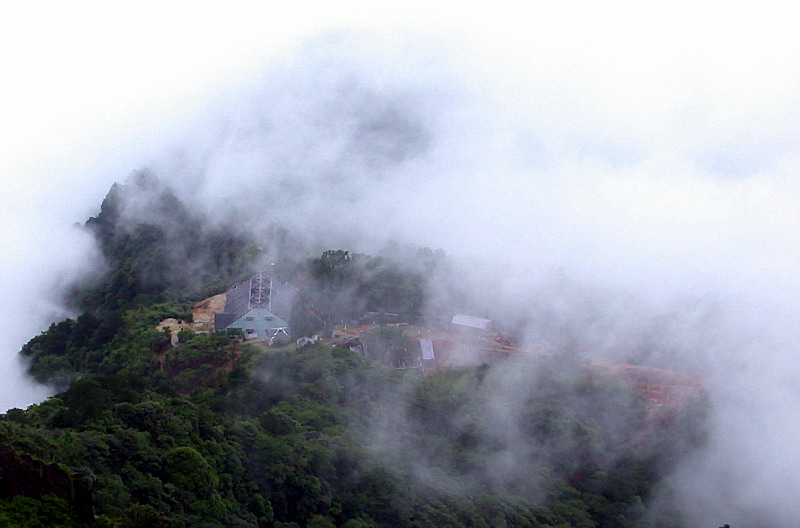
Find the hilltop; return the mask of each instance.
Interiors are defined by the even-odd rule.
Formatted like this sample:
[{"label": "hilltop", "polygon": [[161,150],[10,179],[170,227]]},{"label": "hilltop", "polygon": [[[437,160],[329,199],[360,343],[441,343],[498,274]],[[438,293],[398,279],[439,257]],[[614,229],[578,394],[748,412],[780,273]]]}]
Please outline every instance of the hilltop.
[{"label": "hilltop", "polygon": [[[98,216],[88,222],[109,265],[105,271],[69,291],[71,302],[80,315],[54,324],[22,348],[34,378],[57,386],[58,394],[25,410],[12,410],[0,417],[0,446],[14,457],[88,478],[94,508],[87,517],[84,499],[44,487],[0,487],[0,525],[23,521],[29,526],[174,527],[479,527],[498,526],[610,528],[682,526],[667,504],[649,502],[676,462],[703,440],[703,399],[700,393],[670,410],[669,420],[653,427],[652,408],[663,403],[640,397],[635,370],[609,374],[609,368],[589,368],[575,355],[558,353],[520,354],[512,334],[460,336],[440,320],[425,321],[424,271],[443,266],[443,255],[420,249],[419,267],[406,268],[386,258],[333,250],[293,259],[285,233],[274,238],[270,258],[275,276],[296,285],[299,294],[289,322],[296,336],[322,336],[314,342],[252,345],[240,334],[210,331],[208,317],[223,306],[219,295],[255,272],[264,256],[261,244],[235,228],[204,224],[163,184],[145,175],[127,185],[113,187]],[[445,359],[450,341],[450,359],[425,370],[401,368],[411,345],[418,347],[427,338]],[[368,326],[386,347],[379,360],[362,346],[370,337],[343,327],[369,313],[403,319]],[[455,361],[460,346],[470,343],[492,344],[490,360]],[[145,208],[145,214],[132,214],[131,202]],[[9,477],[13,464],[0,475],[0,482]]]}]

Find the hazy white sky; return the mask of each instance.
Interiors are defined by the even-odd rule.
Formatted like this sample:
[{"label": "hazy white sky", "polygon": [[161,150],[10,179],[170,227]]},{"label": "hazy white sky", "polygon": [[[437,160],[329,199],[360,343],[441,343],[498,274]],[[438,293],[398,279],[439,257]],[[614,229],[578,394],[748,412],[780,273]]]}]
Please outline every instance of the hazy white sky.
[{"label": "hazy white sky", "polygon": [[[728,273],[750,282],[749,270],[765,267],[795,286],[799,184],[796,176],[800,131],[800,43],[787,12],[768,2],[742,7],[720,2],[552,2],[516,7],[510,1],[475,7],[449,2],[404,2],[393,4],[347,1],[278,6],[255,2],[137,2],[133,3],[79,2],[17,5],[4,10],[0,23],[0,64],[4,80],[0,87],[0,165],[4,186],[0,204],[7,220],[0,225],[3,248],[2,282],[10,292],[23,269],[34,275],[37,263],[70,262],[52,251],[80,251],[68,236],[53,234],[92,213],[112,181],[120,180],[186,131],[191,121],[231,88],[250,82],[263,67],[295,52],[302,41],[327,31],[370,31],[386,41],[427,46],[435,39],[458,55],[460,71],[509,111],[497,113],[517,132],[532,122],[529,150],[534,170],[549,172],[568,182],[555,190],[577,225],[601,217],[601,227],[584,229],[577,238],[624,252],[642,245],[661,245],[664,262],[691,257],[705,266],[730,266]],[[735,256],[738,245],[755,248]],[[23,334],[39,329],[33,321]],[[554,259],[574,257],[566,250]]]},{"label": "hazy white sky", "polygon": [[[4,186],[0,204],[8,220],[0,225],[4,245],[2,281],[15,281],[17,266],[33,270],[36,262],[48,263],[56,259],[46,241],[74,245],[45,233],[84,219],[98,204],[111,182],[119,180],[183,132],[194,117],[232,87],[250,82],[263,66],[294,52],[301,41],[327,31],[369,31],[406,45],[417,38],[424,47],[434,38],[459,53],[460,69],[503,105],[517,109],[507,117],[517,129],[535,121],[531,150],[544,150],[560,174],[580,174],[590,185],[573,185],[571,203],[577,214],[601,216],[615,226],[610,244],[625,245],[642,240],[642,230],[629,227],[631,217],[651,227],[650,233],[676,233],[675,224],[706,226],[690,236],[727,235],[735,207],[750,207],[744,221],[762,217],[765,224],[797,228],[795,168],[800,117],[798,40],[789,15],[769,3],[739,7],[720,2],[542,2],[521,8],[508,1],[475,7],[453,2],[402,2],[393,4],[345,1],[297,4],[164,2],[19,4],[5,8],[0,23],[0,64],[4,80],[0,87],[0,165]],[[774,248],[786,244],[785,238],[763,241],[760,228],[749,242]],[[718,180],[749,177],[767,175],[721,189]],[[711,261],[732,246],[726,239],[723,249],[709,250]],[[752,266],[767,265],[753,257]]]},{"label": "hazy white sky", "polygon": [[[543,78],[567,92],[565,98],[575,97],[603,118],[611,116],[624,127],[645,128],[654,135],[651,119],[664,120],[683,134],[719,134],[742,119],[753,119],[758,137],[777,124],[763,121],[787,110],[785,103],[795,97],[797,40],[790,16],[766,3],[742,7],[720,2],[563,2],[531,3],[523,10],[506,1],[479,8],[453,2],[399,2],[395,4],[345,1],[332,3],[316,2],[276,7],[260,2],[135,2],[125,3],[81,2],[23,5],[4,9],[1,34],[4,78],[2,89],[3,146],[13,157],[25,159],[61,149],[85,149],[129,127],[160,128],[170,123],[167,116],[189,111],[220,87],[241,82],[266,61],[282,54],[300,39],[330,29],[370,30],[388,34],[401,29],[421,31],[458,42],[474,60],[475,71],[492,72],[498,84],[508,84],[509,95],[527,97],[525,77],[540,86]],[[792,126],[792,113],[784,116],[785,126]],[[402,34],[395,38],[409,40],[414,34]],[[697,130],[685,130],[690,122]]]}]

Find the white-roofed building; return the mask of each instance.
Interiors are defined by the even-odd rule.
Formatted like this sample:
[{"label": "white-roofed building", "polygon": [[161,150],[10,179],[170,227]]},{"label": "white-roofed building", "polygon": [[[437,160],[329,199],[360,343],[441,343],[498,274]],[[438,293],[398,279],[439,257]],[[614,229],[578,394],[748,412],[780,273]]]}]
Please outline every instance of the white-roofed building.
[{"label": "white-roofed building", "polygon": [[491,332],[491,320],[475,316],[460,314],[456,314],[452,319],[451,324],[456,328],[467,329],[481,333],[487,333]]}]

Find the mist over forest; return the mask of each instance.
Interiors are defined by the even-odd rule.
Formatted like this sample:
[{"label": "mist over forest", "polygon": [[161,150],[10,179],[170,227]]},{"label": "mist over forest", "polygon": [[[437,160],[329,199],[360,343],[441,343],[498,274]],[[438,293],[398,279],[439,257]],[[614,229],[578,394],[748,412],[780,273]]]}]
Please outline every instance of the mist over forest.
[{"label": "mist over forest", "polygon": [[[782,125],[759,142],[729,124],[730,113],[699,98],[702,116],[681,106],[654,116],[647,108],[634,117],[613,115],[618,108],[586,100],[574,85],[552,86],[548,75],[527,77],[517,91],[497,86],[448,46],[406,45],[369,35],[333,34],[308,41],[194,118],[180,138],[155,147],[117,173],[104,175],[111,190],[82,217],[52,227],[58,260],[21,256],[13,268],[31,289],[9,285],[6,297],[25,321],[8,340],[20,347],[25,375],[4,387],[0,443],[46,463],[61,463],[74,476],[92,473],[95,522],[106,526],[326,526],[711,526],[789,526],[798,516],[797,390],[798,186],[795,149],[774,147],[795,131]],[[500,361],[472,361],[417,377],[324,345],[259,351],[222,336],[183,335],[174,349],[154,325],[167,317],[186,318],[193,304],[262,269],[296,286],[330,324],[353,320],[365,313],[397,313],[422,326],[446,325],[456,313],[488,318],[519,348]],[[701,395],[671,414],[658,414],[613,371],[619,364],[698,379]],[[55,526],[86,523],[85,499],[52,492],[34,508]],[[317,331],[312,315],[303,312],[291,325]],[[0,516],[23,510],[4,494]],[[768,112],[748,122],[756,129],[772,122]]]}]

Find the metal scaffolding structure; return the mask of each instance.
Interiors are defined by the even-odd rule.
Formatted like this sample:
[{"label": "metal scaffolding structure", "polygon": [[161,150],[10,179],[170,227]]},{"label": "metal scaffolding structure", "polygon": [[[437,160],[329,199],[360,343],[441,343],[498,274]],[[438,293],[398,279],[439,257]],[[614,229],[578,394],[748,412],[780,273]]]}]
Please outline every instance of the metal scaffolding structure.
[{"label": "metal scaffolding structure", "polygon": [[288,284],[273,280],[265,270],[255,274],[250,278],[233,285],[227,289],[224,312],[214,314],[214,327],[216,331],[222,331],[232,326],[237,320],[254,311],[270,312],[266,314],[258,313],[259,317],[268,317],[269,321],[278,320],[283,321],[284,326],[288,324],[297,290]]},{"label": "metal scaffolding structure", "polygon": [[257,272],[250,280],[248,311],[255,308],[261,308],[271,310],[271,294],[272,279],[264,272]]}]

